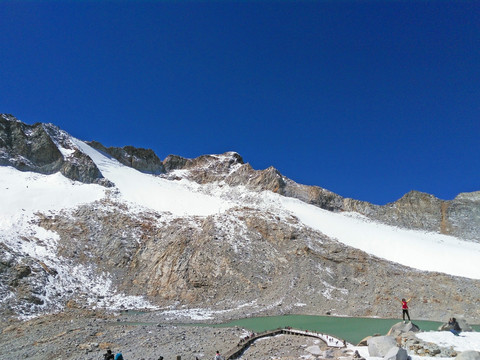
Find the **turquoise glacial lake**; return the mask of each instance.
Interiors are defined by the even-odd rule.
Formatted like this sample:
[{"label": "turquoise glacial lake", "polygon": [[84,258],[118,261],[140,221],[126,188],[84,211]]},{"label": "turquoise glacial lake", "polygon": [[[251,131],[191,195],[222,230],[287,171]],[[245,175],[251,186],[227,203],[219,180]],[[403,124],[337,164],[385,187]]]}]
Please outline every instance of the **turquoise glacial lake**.
[{"label": "turquoise glacial lake", "polygon": [[[284,315],[282,316],[260,317],[241,319],[218,325],[215,327],[231,327],[236,326],[247,329],[253,332],[260,332],[289,326],[296,329],[314,331],[325,333],[343,339],[353,344],[356,344],[366,337],[371,335],[378,334],[385,335],[392,326],[403,320],[399,319],[359,318],[344,317],[322,316],[298,315]],[[437,330],[442,323],[433,321],[413,320],[414,324],[424,331]],[[480,325],[471,326],[477,331],[480,331]]]}]

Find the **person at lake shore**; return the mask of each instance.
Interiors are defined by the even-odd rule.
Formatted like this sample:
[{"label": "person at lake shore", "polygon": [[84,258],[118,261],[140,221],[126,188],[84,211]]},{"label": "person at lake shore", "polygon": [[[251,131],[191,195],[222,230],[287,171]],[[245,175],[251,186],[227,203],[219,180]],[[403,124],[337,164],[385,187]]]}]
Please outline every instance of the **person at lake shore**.
[{"label": "person at lake shore", "polygon": [[219,353],[221,352],[217,351],[215,356],[214,359],[215,360],[224,360],[224,357]]},{"label": "person at lake shore", "polygon": [[457,318],[451,318],[448,323],[449,326],[451,327],[450,330],[454,335],[459,336],[459,335],[462,330],[459,325],[456,319]]},{"label": "person at lake shore", "polygon": [[411,321],[409,313],[408,302],[410,302],[411,298],[410,297],[407,301],[405,298],[403,298],[400,300],[397,298],[401,303],[402,305],[402,316],[404,323],[406,323],[405,314],[408,318],[408,321],[411,322]]}]

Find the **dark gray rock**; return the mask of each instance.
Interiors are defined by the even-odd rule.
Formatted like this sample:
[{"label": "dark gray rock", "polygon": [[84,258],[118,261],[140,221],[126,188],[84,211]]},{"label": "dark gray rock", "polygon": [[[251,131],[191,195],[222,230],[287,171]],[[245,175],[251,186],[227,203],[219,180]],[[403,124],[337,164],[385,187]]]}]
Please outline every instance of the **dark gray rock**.
[{"label": "dark gray rock", "polygon": [[408,358],[407,351],[404,349],[396,346],[394,347],[393,347],[385,354],[384,359],[385,360],[407,360]]},{"label": "dark gray rock", "polygon": [[[77,149],[70,140],[70,136],[53,125],[38,123],[29,126],[10,115],[0,114],[0,166],[11,166],[21,171],[30,171],[48,175],[59,172],[70,179],[86,183],[94,183],[109,187],[114,185],[109,181],[105,179],[93,161],[85,154]],[[65,149],[65,154],[59,149]]]},{"label": "dark gray rock", "polygon": [[126,146],[121,148],[117,147],[106,147],[96,141],[86,142],[94,148],[103,152],[109,155],[117,160],[121,163],[142,172],[157,175],[165,173],[165,168],[162,162],[154,152],[152,149],[137,148],[130,146]]},{"label": "dark gray rock", "polygon": [[51,174],[59,171],[63,164],[63,156],[40,122],[33,125],[26,125],[10,115],[0,114],[0,165],[11,166],[22,171],[32,171],[44,174]]}]

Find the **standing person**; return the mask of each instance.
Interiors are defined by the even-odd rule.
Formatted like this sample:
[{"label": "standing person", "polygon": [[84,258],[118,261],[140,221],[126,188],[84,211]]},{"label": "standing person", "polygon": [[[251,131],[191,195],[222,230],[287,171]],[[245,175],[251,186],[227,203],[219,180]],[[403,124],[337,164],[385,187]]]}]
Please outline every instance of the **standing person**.
[{"label": "standing person", "polygon": [[[407,300],[404,298],[403,297],[400,301],[402,305],[402,316],[404,323],[406,323],[405,316],[406,314],[408,318],[409,323],[411,320],[409,314],[408,302],[412,299],[411,298]],[[396,299],[398,300],[398,298]]]},{"label": "standing person", "polygon": [[215,354],[214,360],[224,360],[224,358],[220,353],[219,351],[216,351],[216,356]]}]

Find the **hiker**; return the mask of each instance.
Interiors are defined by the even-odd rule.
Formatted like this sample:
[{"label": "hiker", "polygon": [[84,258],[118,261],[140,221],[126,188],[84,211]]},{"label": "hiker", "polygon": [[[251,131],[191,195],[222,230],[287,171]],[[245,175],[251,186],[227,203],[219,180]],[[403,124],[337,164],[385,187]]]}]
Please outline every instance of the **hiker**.
[{"label": "hiker", "polygon": [[121,352],[118,352],[115,356],[114,360],[124,360],[123,356]]},{"label": "hiker", "polygon": [[108,349],[106,353],[102,356],[104,356],[104,360],[114,360],[114,355],[110,349]]},{"label": "hiker", "polygon": [[[410,323],[411,321],[409,314],[408,307],[408,303],[411,299],[411,298],[407,300],[404,298],[402,298],[401,301],[399,300],[401,302],[402,306],[402,316],[404,323],[406,323],[405,316],[406,314],[408,318],[408,320]],[[398,298],[397,299],[398,301]]]},{"label": "hiker", "polygon": [[215,354],[214,360],[224,360],[224,358],[220,353],[219,351],[216,351],[216,356]]},{"label": "hiker", "polygon": [[459,336],[460,332],[462,331],[456,319],[457,318],[451,318],[448,323],[448,324],[451,328],[450,330],[454,335]]}]

